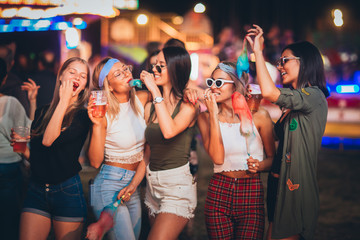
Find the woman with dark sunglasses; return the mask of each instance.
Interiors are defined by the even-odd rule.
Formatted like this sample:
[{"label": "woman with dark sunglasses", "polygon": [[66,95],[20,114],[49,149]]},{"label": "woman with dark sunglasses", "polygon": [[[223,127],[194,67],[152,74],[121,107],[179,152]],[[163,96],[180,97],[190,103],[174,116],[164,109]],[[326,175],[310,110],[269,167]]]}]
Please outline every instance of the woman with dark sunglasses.
[{"label": "woman with dark sunglasses", "polygon": [[285,47],[282,52],[278,66],[284,86],[289,84],[290,88],[277,88],[272,81],[266,68],[263,53],[263,30],[255,24],[254,28],[250,29],[246,38],[249,42],[255,54],[256,60],[257,77],[262,91],[263,98],[280,106],[283,110],[283,114],[275,125],[275,130],[279,144],[268,180],[268,197],[267,202],[269,223],[268,239],[313,239],[319,210],[319,198],[316,171],[318,152],[321,146],[321,140],[324,133],[328,110],[326,98],[330,95],[326,87],[323,62],[319,50],[312,44],[305,41],[292,44]]},{"label": "woman with dark sunglasses", "polygon": [[[198,118],[198,124],[205,149],[214,163],[214,174],[209,184],[205,207],[205,218],[209,239],[263,239],[265,221],[264,210],[264,194],[259,172],[269,170],[271,165],[275,150],[274,140],[272,132],[273,126],[270,116],[266,110],[261,107],[252,117],[253,121],[249,123],[254,133],[247,137],[242,134],[240,130],[245,124],[234,111],[232,97],[235,92],[245,95],[248,75],[243,73],[241,79],[237,76],[235,63],[223,62],[218,64],[206,82],[208,87],[205,91],[204,100],[208,111],[200,114]],[[244,96],[243,107],[248,109]]]},{"label": "woman with dark sunglasses", "polygon": [[153,97],[153,103],[148,103],[145,108],[145,118],[148,124],[144,134],[150,150],[149,163],[146,169],[146,176],[147,182],[145,202],[149,210],[151,229],[147,239],[176,239],[187,223],[194,215],[194,211],[197,203],[196,192],[196,185],[190,172],[189,162],[190,148],[196,117],[196,109],[194,105],[190,103],[183,102],[183,92],[187,85],[189,79],[191,67],[190,57],[188,53],[185,49],[178,47],[165,47],[157,56],[157,62],[153,69],[154,75],[144,71],[141,73],[140,78],[146,85]]}]

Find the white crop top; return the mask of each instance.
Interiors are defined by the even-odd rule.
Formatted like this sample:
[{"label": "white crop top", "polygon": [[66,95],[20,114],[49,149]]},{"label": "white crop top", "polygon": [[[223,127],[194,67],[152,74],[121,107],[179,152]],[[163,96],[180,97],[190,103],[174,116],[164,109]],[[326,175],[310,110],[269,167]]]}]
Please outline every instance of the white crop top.
[{"label": "white crop top", "polygon": [[138,162],[143,159],[143,152],[144,148],[145,138],[144,131],[145,133],[146,124],[144,118],[144,108],[139,99],[135,96],[135,104],[137,104],[140,110],[140,114],[135,113],[130,104],[130,100],[125,103],[120,103],[120,111],[118,115],[111,122],[108,114],[106,114],[107,124],[107,130],[105,142],[105,148],[104,152],[105,158],[105,162],[114,162],[119,163],[130,164]]},{"label": "white crop top", "polygon": [[248,145],[246,142],[246,138],[240,134],[240,123],[224,123],[219,121],[220,129],[222,137],[225,152],[224,163],[221,165],[214,164],[214,173],[217,173],[225,171],[231,171],[246,170],[248,169],[247,162],[248,156],[247,151],[247,145],[249,148],[249,152],[252,157],[259,160],[259,161],[263,161],[265,155],[262,140],[253,122],[253,127],[255,135],[251,134],[248,138]]}]

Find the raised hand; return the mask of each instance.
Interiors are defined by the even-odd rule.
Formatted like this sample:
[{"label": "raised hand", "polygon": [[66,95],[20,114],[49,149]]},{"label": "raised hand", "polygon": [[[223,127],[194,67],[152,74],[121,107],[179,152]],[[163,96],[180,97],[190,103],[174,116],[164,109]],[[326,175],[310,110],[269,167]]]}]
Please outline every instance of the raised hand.
[{"label": "raised hand", "polygon": [[184,91],[184,93],[183,98],[184,102],[190,102],[194,105],[196,104],[199,98],[199,97],[198,93],[196,89],[186,88]]},{"label": "raised hand", "polygon": [[208,110],[211,115],[217,115],[219,111],[218,106],[216,100],[215,94],[211,92],[211,90],[212,89],[208,88],[204,91],[203,101],[205,104]]},{"label": "raised hand", "polygon": [[37,93],[38,95],[38,90],[40,87],[41,86],[37,86],[35,82],[32,79],[28,78],[28,82],[24,82],[22,86],[21,85],[21,89],[27,91],[29,101],[32,102],[32,101],[36,101]]},{"label": "raised hand", "polygon": [[73,96],[73,84],[72,80],[65,80],[67,81],[62,81],[59,90],[60,101],[63,101],[69,104],[71,99]]},{"label": "raised hand", "polygon": [[155,78],[154,75],[144,70],[143,70],[140,75],[140,80],[145,84],[149,91],[153,94],[158,88],[155,82]]},{"label": "raised hand", "polygon": [[246,36],[247,41],[248,41],[251,47],[254,52],[259,51],[263,51],[264,41],[263,35],[263,31],[261,27],[257,25],[253,24],[254,27],[248,30],[248,34]]},{"label": "raised hand", "polygon": [[[94,125],[99,125],[104,121],[106,121],[105,116],[101,117],[94,117],[93,114],[95,104],[95,100],[92,95],[90,95],[87,109],[88,111],[88,115],[90,119]],[[106,113],[108,106],[108,102],[105,106],[105,111]]]}]

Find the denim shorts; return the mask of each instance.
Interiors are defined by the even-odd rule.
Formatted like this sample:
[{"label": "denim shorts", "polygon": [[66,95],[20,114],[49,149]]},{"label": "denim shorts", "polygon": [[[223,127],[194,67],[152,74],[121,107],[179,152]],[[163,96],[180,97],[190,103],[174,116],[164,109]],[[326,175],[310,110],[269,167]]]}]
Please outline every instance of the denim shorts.
[{"label": "denim shorts", "polygon": [[84,196],[81,181],[78,174],[70,178],[59,184],[51,184],[41,183],[31,180],[29,185],[25,202],[22,211],[25,212],[29,212],[44,216],[57,221],[68,222],[82,222],[85,220],[87,212],[86,202]]},{"label": "denim shorts", "polygon": [[167,170],[155,171],[151,171],[148,164],[146,171],[147,186],[146,188],[145,203],[149,210],[151,215],[153,216],[160,213],[170,213],[189,219],[194,217],[194,213],[197,203],[197,199],[196,184],[190,171],[189,164],[180,167]]}]

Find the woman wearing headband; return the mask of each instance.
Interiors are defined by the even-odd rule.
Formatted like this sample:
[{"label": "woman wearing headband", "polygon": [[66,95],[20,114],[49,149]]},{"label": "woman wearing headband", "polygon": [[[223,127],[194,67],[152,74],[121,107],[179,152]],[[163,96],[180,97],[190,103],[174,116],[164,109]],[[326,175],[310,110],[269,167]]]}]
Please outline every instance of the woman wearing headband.
[{"label": "woman wearing headband", "polygon": [[20,231],[20,239],[25,240],[47,239],[52,225],[56,239],[80,239],[87,211],[86,204],[79,175],[82,166],[78,161],[79,155],[88,133],[91,122],[88,117],[84,105],[88,97],[89,84],[90,78],[88,65],[85,60],[75,57],[67,60],[60,69],[58,74],[53,98],[51,104],[37,109],[31,126],[32,134],[30,142],[30,155],[31,177],[21,216]]},{"label": "woman wearing headband", "polygon": [[153,96],[153,103],[146,104],[145,111],[145,116],[148,123],[145,133],[145,136],[151,152],[146,174],[147,184],[145,203],[149,209],[151,229],[149,234],[148,239],[176,239],[187,223],[189,219],[193,217],[193,213],[197,204],[196,195],[196,184],[193,180],[190,170],[188,160],[189,158],[193,127],[196,120],[196,109],[193,104],[182,102],[183,92],[188,82],[191,68],[190,56],[185,49],[178,47],[165,47],[157,56],[157,63],[153,66],[154,76],[143,70],[140,76]]},{"label": "woman wearing headband", "polygon": [[[208,87],[205,91],[204,98],[208,111],[200,114],[198,118],[198,124],[203,141],[204,147],[214,163],[214,174],[209,184],[205,207],[205,218],[209,239],[263,239],[264,223],[264,199],[263,186],[258,172],[269,170],[275,150],[274,141],[272,133],[272,121],[267,111],[261,108],[252,116],[253,121],[247,122],[245,118],[239,116],[232,99],[237,102],[239,97],[241,106],[235,106],[245,109],[251,115],[244,98],[248,75],[244,74],[239,78],[236,72],[236,64],[229,62],[223,62],[218,64],[206,82]],[[247,123],[253,133],[248,136],[242,131]]]},{"label": "woman wearing headband", "polygon": [[89,117],[93,123],[92,127],[90,144],[88,154],[91,165],[96,168],[101,167],[100,171],[91,187],[91,201],[96,217],[99,218],[101,212],[105,206],[114,202],[118,199],[122,198],[124,203],[117,208],[114,227],[109,232],[110,239],[138,239],[140,234],[141,224],[141,209],[140,194],[137,188],[143,178],[145,173],[144,152],[144,146],[145,140],[144,133],[146,125],[144,118],[144,105],[148,102],[149,96],[148,92],[144,91],[135,91],[135,89],[128,84],[133,79],[130,66],[128,66],[116,59],[107,57],[100,62],[96,67],[93,74],[93,84],[95,88],[104,90],[108,100],[107,111],[105,117],[93,117],[93,107],[95,103],[91,96],[88,108],[88,113]]},{"label": "woman wearing headband", "polygon": [[323,62],[319,50],[312,44],[308,42],[299,42],[286,46],[282,52],[280,60],[277,67],[281,74],[282,83],[291,87],[289,88],[277,88],[272,81],[265,65],[262,49],[264,41],[263,36],[263,30],[255,24],[254,28],[250,29],[247,38],[254,52],[256,59],[257,78],[264,98],[278,105],[283,109],[283,113],[275,126],[275,130],[279,144],[268,180],[268,191],[267,200],[269,224],[268,239],[313,239],[316,225],[319,207],[319,199],[316,172],[317,158],[325,128],[328,108],[326,99],[329,95],[326,85]]}]

